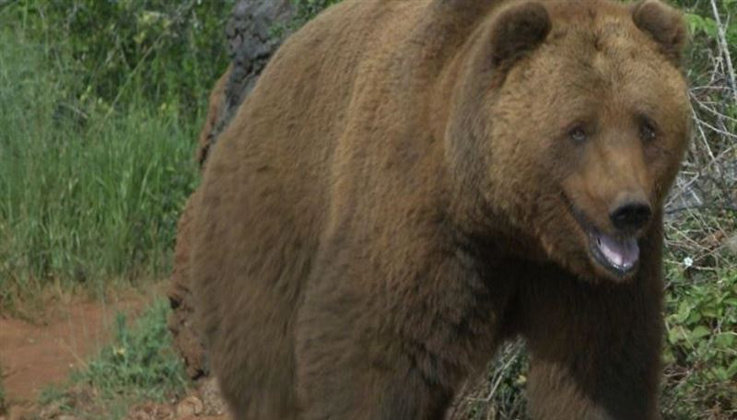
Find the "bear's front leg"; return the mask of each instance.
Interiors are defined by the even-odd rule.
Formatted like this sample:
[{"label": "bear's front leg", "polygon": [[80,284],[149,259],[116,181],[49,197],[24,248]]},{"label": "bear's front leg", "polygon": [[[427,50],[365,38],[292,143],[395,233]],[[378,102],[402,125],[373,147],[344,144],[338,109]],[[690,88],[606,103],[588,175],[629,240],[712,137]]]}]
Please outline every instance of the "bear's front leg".
[{"label": "bear's front leg", "polygon": [[456,389],[471,366],[482,364],[492,351],[494,311],[489,310],[491,295],[469,265],[455,255],[439,252],[417,252],[418,257],[402,260],[402,266],[384,266],[381,256],[371,256],[372,264],[361,264],[364,254],[345,259],[348,251],[340,250],[333,253],[329,263],[320,266],[305,292],[305,299],[299,311],[296,354],[298,391],[303,419],[344,419],[427,420],[443,418]]},{"label": "bear's front leg", "polygon": [[384,327],[391,319],[390,308],[380,313],[361,298],[338,292],[326,292],[307,298],[299,317],[298,338],[296,357],[298,369],[298,391],[301,408],[301,419],[408,419],[441,419],[450,397],[449,391],[438,384],[428,381],[407,347],[415,344],[405,342],[390,328]]},{"label": "bear's front leg", "polygon": [[662,319],[661,311],[662,285],[659,275],[641,273],[638,277],[622,284],[591,284],[559,274],[557,278],[540,278],[528,291],[525,304],[524,331],[531,355],[528,390],[530,412],[533,419],[569,420],[582,419],[650,420],[659,418],[657,399],[660,370]]}]

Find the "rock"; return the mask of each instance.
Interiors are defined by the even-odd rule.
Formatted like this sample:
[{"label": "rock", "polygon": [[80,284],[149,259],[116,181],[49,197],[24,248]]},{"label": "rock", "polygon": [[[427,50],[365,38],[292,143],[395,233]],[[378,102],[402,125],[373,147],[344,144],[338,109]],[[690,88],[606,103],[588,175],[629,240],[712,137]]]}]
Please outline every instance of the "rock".
[{"label": "rock", "polygon": [[225,95],[225,103],[219,116],[218,121],[213,130],[213,143],[226,126],[245,97],[250,93],[269,59],[287,35],[286,31],[277,31],[276,28],[286,28],[291,20],[293,13],[293,6],[291,0],[241,0],[236,5],[232,16],[226,27],[226,32],[233,68],[226,86]]},{"label": "rock", "polygon": [[169,420],[175,418],[173,409],[167,405],[148,402],[137,406],[131,409],[127,415],[126,420]]},{"label": "rock", "polygon": [[39,413],[39,417],[43,419],[47,419],[58,418],[61,416],[61,401],[56,401],[42,408]]},{"label": "rock", "polygon": [[225,414],[227,411],[227,405],[223,400],[216,380],[213,378],[209,378],[202,382],[200,389],[200,393],[204,406],[204,414],[211,416],[217,416]]},{"label": "rock", "polygon": [[198,416],[203,413],[204,408],[204,404],[200,399],[195,396],[188,396],[183,400],[178,403],[176,407],[176,413],[177,417],[187,417]]}]

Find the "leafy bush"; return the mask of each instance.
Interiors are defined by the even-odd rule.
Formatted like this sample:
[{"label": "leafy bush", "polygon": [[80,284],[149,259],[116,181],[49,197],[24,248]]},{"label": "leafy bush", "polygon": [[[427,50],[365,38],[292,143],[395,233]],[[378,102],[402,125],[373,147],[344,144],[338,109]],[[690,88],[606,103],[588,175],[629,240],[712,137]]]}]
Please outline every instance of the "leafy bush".
[{"label": "leafy bush", "polygon": [[734,418],[737,414],[737,266],[718,268],[713,273],[684,270],[682,264],[669,265],[670,288],[666,301],[666,323],[667,333],[665,354],[666,372],[663,407],[667,418]]},{"label": "leafy bush", "polygon": [[70,93],[73,98],[85,101],[100,99],[108,104],[117,106],[142,97],[152,103],[183,107],[185,113],[192,114],[202,106],[201,98],[226,66],[228,57],[224,44],[224,26],[235,1],[229,0],[215,2],[196,0],[177,1],[155,0],[100,1],[96,0],[54,0],[46,2],[35,0],[21,0],[9,8],[8,17],[23,22],[28,33],[55,49],[54,54],[70,56],[75,65],[70,69],[76,79]]}]

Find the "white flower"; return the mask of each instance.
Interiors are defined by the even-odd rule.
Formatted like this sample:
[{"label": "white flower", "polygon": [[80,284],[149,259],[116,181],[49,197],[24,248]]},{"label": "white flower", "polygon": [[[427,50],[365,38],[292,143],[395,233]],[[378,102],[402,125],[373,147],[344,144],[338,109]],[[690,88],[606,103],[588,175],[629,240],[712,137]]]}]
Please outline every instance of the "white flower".
[{"label": "white flower", "polygon": [[684,257],[683,263],[686,268],[690,268],[692,266],[694,261],[693,260],[691,257],[686,257],[685,259]]}]

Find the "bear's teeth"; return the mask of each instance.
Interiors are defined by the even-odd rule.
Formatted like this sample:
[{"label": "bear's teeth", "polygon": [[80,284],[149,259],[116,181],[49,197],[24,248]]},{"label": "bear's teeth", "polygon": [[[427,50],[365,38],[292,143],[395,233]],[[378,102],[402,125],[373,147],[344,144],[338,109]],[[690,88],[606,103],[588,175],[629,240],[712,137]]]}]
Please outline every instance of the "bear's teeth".
[{"label": "bear's teeth", "polygon": [[597,238],[597,245],[603,257],[614,267],[618,269],[629,270],[636,264],[639,258],[639,248],[636,238],[616,239],[610,236],[601,233]]}]

